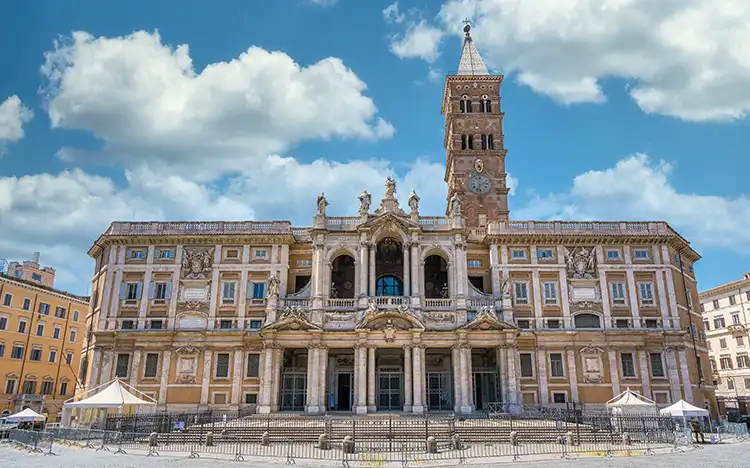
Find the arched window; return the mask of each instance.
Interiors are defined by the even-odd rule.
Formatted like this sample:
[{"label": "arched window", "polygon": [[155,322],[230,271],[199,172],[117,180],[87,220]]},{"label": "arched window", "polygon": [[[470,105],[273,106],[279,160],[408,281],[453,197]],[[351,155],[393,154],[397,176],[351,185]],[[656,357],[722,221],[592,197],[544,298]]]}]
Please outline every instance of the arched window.
[{"label": "arched window", "polygon": [[597,315],[585,313],[575,315],[574,320],[575,328],[601,328],[599,317]]},{"label": "arched window", "polygon": [[462,135],[462,140],[461,149],[464,150],[472,150],[473,148],[473,139],[472,135]]},{"label": "arched window", "polygon": [[466,111],[466,105],[464,100],[460,100],[459,103],[459,109],[461,113],[465,113]]},{"label": "arched window", "polygon": [[377,279],[376,288],[376,296],[403,296],[403,284],[401,280],[394,275],[384,275]]},{"label": "arched window", "polygon": [[487,135],[483,135],[485,134],[481,135],[481,148],[482,150],[486,150],[487,148]]},{"label": "arched window", "polygon": [[463,113],[471,113],[472,111],[472,104],[470,100],[461,100],[460,103],[460,112]]},{"label": "arched window", "polygon": [[484,100],[484,112],[490,113],[491,111],[492,113],[491,106],[491,102],[490,100],[486,100],[485,102]]},{"label": "arched window", "polygon": [[487,136],[487,145],[490,150],[494,149],[494,138],[491,134]]}]

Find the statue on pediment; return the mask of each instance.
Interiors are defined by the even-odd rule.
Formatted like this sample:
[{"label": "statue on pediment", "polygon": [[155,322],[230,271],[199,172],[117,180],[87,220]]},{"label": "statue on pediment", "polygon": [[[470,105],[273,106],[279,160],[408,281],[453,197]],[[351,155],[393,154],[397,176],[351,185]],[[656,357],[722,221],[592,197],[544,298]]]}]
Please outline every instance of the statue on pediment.
[{"label": "statue on pediment", "polygon": [[419,209],[419,203],[420,199],[418,195],[416,193],[414,189],[413,189],[410,194],[408,201],[408,205],[410,208],[411,212],[416,213],[418,213]]},{"label": "statue on pediment", "polygon": [[214,248],[185,248],[182,263],[182,268],[181,273],[183,278],[188,279],[207,279],[211,272],[213,260]]},{"label": "statue on pediment", "polygon": [[359,215],[363,216],[368,214],[371,204],[372,200],[371,193],[370,195],[365,188],[358,197],[360,202]]},{"label": "statue on pediment", "polygon": [[384,199],[391,199],[395,198],[396,190],[396,183],[394,179],[392,177],[388,176],[386,179],[385,183],[386,191],[385,189]]},{"label": "statue on pediment", "polygon": [[321,193],[317,198],[317,215],[320,216],[325,217],[326,215],[326,208],[328,204],[323,192],[321,192]]}]

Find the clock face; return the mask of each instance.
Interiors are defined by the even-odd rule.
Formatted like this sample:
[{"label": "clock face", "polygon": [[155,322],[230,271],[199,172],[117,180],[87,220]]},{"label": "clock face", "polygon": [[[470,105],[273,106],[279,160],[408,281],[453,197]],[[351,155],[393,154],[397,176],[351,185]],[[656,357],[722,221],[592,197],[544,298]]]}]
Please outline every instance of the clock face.
[{"label": "clock face", "polygon": [[490,180],[486,177],[481,175],[475,175],[469,179],[469,190],[474,193],[483,194],[490,192],[491,188],[491,184]]}]

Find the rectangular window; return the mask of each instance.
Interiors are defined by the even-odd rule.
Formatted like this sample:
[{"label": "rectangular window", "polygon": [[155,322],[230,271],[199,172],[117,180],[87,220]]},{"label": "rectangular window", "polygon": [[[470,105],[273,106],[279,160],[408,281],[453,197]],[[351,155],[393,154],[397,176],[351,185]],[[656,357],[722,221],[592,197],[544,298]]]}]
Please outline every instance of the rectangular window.
[{"label": "rectangular window", "polygon": [[235,299],[236,282],[232,281],[226,281],[222,283],[222,302],[226,304],[227,303],[234,303]]},{"label": "rectangular window", "polygon": [[733,390],[734,388],[734,382],[731,378],[727,380],[727,387],[729,390]]},{"label": "rectangular window", "polygon": [[511,249],[511,258],[514,259],[526,259],[526,251],[523,249]]},{"label": "rectangular window", "polygon": [[53,330],[53,339],[59,339],[61,330],[60,328],[56,326]]},{"label": "rectangular window", "polygon": [[658,405],[665,405],[669,404],[669,393],[667,392],[655,392],[657,391],[653,392],[653,396],[654,402]]},{"label": "rectangular window", "polygon": [[250,320],[249,324],[249,328],[252,329],[260,329],[262,326],[262,320]]},{"label": "rectangular window", "polygon": [[49,303],[45,303],[41,302],[43,303],[39,303],[38,309],[38,313],[44,315],[49,315],[50,307]]},{"label": "rectangular window", "polygon": [[733,368],[732,362],[730,357],[726,356],[720,358],[720,368],[723,370],[729,370]]},{"label": "rectangular window", "polygon": [[37,381],[27,380],[23,382],[23,392],[21,393],[30,394],[34,394],[36,391],[36,387]]},{"label": "rectangular window", "polygon": [[521,353],[520,355],[521,377],[533,378],[534,374],[533,370],[532,353]]},{"label": "rectangular window", "polygon": [[69,337],[69,341],[74,342],[75,342],[77,337],[77,333],[75,329],[71,329],[70,332]]},{"label": "rectangular window", "polygon": [[30,310],[31,306],[31,301],[29,298],[25,298],[23,302],[22,309],[27,311]]},{"label": "rectangular window", "polygon": [[528,289],[528,283],[522,282],[517,282],[514,284],[515,294],[515,304],[529,304]]},{"label": "rectangular window", "polygon": [[625,283],[621,282],[614,282],[610,284],[610,288],[613,305],[626,305]]},{"label": "rectangular window", "polygon": [[24,334],[26,332],[26,328],[27,324],[26,320],[19,320],[18,327],[18,333]]},{"label": "rectangular window", "polygon": [[52,363],[56,362],[56,356],[57,352],[54,350],[50,350],[49,353],[48,360],[51,364]]},{"label": "rectangular window", "polygon": [[129,330],[134,329],[134,321],[132,320],[123,320],[121,323],[121,327],[119,327],[123,330]]},{"label": "rectangular window", "polygon": [[158,259],[171,259],[173,256],[173,252],[171,248],[161,248],[163,249],[158,249],[156,255]]},{"label": "rectangular window", "polygon": [[549,260],[549,259],[553,259],[554,255],[553,254],[553,250],[548,248],[540,248],[538,249],[537,250],[537,255],[538,259]]},{"label": "rectangular window", "polygon": [[72,364],[73,358],[73,354],[71,353],[67,353],[66,356],[65,360],[66,364]]},{"label": "rectangular window", "polygon": [[57,305],[55,312],[55,317],[64,319],[66,316],[66,310],[64,307],[58,306]]},{"label": "rectangular window", "polygon": [[41,387],[41,394],[44,395],[50,395],[53,393],[54,383],[55,382],[49,381],[43,381]]},{"label": "rectangular window", "polygon": [[264,299],[265,297],[265,283],[253,283],[253,294],[252,298],[255,299]]},{"label": "rectangular window", "polygon": [[722,349],[726,349],[727,347],[727,345],[726,338],[722,338],[719,340],[720,348]]},{"label": "rectangular window", "polygon": [[736,339],[736,343],[737,347],[743,347],[745,346],[744,341],[744,337],[742,336],[737,336]]},{"label": "rectangular window", "polygon": [[712,303],[713,305],[713,309],[718,309],[719,307],[719,301],[717,300],[713,300]]},{"label": "rectangular window", "polygon": [[565,392],[553,392],[552,395],[554,404],[565,404],[567,400],[567,393]]},{"label": "rectangular window", "polygon": [[233,327],[233,320],[229,319],[224,319],[219,321],[219,328],[222,329],[232,329]]},{"label": "rectangular window", "polygon": [[468,268],[480,268],[482,267],[482,263],[481,260],[468,260],[467,263]]},{"label": "rectangular window", "polygon": [[556,378],[560,378],[564,377],[564,369],[563,358],[561,353],[549,353],[551,377]]},{"label": "rectangular window", "polygon": [[166,282],[157,282],[159,283],[155,283],[154,290],[154,299],[167,299],[167,293],[168,283]]},{"label": "rectangular window", "polygon": [[16,359],[23,359],[24,353],[24,347],[19,345],[14,345],[12,349],[11,356],[11,358]]},{"label": "rectangular window", "polygon": [[543,291],[544,301],[545,305],[554,305],[558,303],[557,294],[557,282],[543,282]]},{"label": "rectangular window", "polygon": [[76,322],[79,321],[79,312],[80,311],[76,310],[73,312],[73,316],[72,320]]},{"label": "rectangular window", "polygon": [[725,327],[724,317],[714,317],[714,328],[716,329],[720,329]]},{"label": "rectangular window", "polygon": [[1,318],[0,316],[0,330],[6,330],[7,328],[7,317],[2,316]]},{"label": "rectangular window", "polygon": [[125,287],[125,295],[124,299],[129,300],[137,300],[139,297],[140,287],[140,283],[127,283]]},{"label": "rectangular window", "polygon": [[704,320],[703,323],[704,329],[705,331],[709,331],[710,329],[709,322],[708,320]]},{"label": "rectangular window", "polygon": [[652,283],[648,282],[640,282],[638,284],[639,298],[642,305],[654,305],[653,288]]},{"label": "rectangular window", "polygon": [[213,403],[217,405],[221,405],[226,404],[227,400],[227,394],[225,393],[220,393],[216,392],[218,393],[213,393]]},{"label": "rectangular window", "polygon": [[252,353],[247,355],[246,377],[259,377],[259,367],[260,355]]},{"label": "rectangular window", "polygon": [[37,323],[36,335],[41,337],[42,336],[44,335],[44,324],[39,323],[38,325]]},{"label": "rectangular window", "polygon": [[731,305],[736,305],[736,297],[733,295],[732,295],[728,297],[730,306]]},{"label": "rectangular window", "polygon": [[227,249],[225,252],[225,258],[228,259],[238,259],[239,257],[239,250],[237,249]]},{"label": "rectangular window", "polygon": [[297,259],[296,265],[299,267],[310,267],[312,264],[312,260],[306,259],[299,259],[298,261]]},{"label": "rectangular window", "polygon": [[12,303],[12,296],[10,293],[6,293],[4,296],[3,301],[3,305],[6,306],[10,307]]},{"label": "rectangular window", "polygon": [[155,320],[150,320],[148,323],[148,328],[154,330],[160,330],[164,328],[164,321],[160,319],[153,319]]},{"label": "rectangular window", "polygon": [[144,368],[144,378],[156,378],[158,370],[159,353],[147,353]]},{"label": "rectangular window", "polygon": [[40,348],[35,348],[31,350],[29,359],[32,361],[40,361],[41,359],[42,353],[42,349]]},{"label": "rectangular window", "polygon": [[128,257],[131,259],[145,259],[146,255],[146,250],[144,249],[134,249],[130,248],[132,249],[128,249]]},{"label": "rectangular window", "polygon": [[633,252],[635,261],[636,260],[648,260],[649,258],[649,250],[647,249],[635,249]]},{"label": "rectangular window", "polygon": [[4,343],[0,343],[0,357],[1,359],[4,355],[5,348],[5,344]]},{"label": "rectangular window", "polygon": [[32,273],[32,280],[39,282],[43,279],[42,278],[41,274],[36,273]]},{"label": "rectangular window", "polygon": [[61,382],[60,385],[60,395],[62,396],[67,394],[67,389],[68,383],[66,382]]},{"label": "rectangular window", "polygon": [[548,319],[547,322],[547,328],[550,329],[557,329],[561,328],[561,323],[559,319]]},{"label": "rectangular window", "polygon": [[745,377],[744,382],[745,389],[750,389],[750,378],[746,378]]},{"label": "rectangular window", "polygon": [[663,362],[661,353],[650,353],[651,375],[654,377],[665,377]]},{"label": "rectangular window", "polygon": [[732,316],[732,324],[735,325],[739,325],[741,324],[740,319],[740,317],[738,313],[733,313]]},{"label": "rectangular window", "polygon": [[257,404],[257,394],[251,393],[246,393],[245,396],[245,404]]},{"label": "rectangular window", "polygon": [[623,377],[634,378],[636,377],[634,358],[632,353],[621,353],[621,361],[622,373]]},{"label": "rectangular window", "polygon": [[216,361],[215,378],[229,378],[229,361],[230,355],[227,353],[221,353],[217,354]]},{"label": "rectangular window", "polygon": [[647,318],[645,319],[644,320],[644,327],[652,329],[657,328],[659,327],[658,320],[659,319]]},{"label": "rectangular window", "polygon": [[265,249],[254,249],[254,258],[257,259],[263,259],[267,258],[267,250]]},{"label": "rectangular window", "polygon": [[737,367],[740,368],[746,368],[750,367],[750,357],[747,356],[749,355],[738,355],[737,358]]},{"label": "rectangular window", "polygon": [[117,355],[115,374],[116,377],[124,378],[128,378],[129,368],[129,362],[130,354],[122,353]]},{"label": "rectangular window", "polygon": [[619,261],[621,257],[620,255],[620,251],[616,249],[609,249],[605,252],[607,253],[607,258],[608,260]]},{"label": "rectangular window", "polygon": [[6,379],[5,393],[8,394],[15,394],[16,380],[14,380],[8,379],[7,381]]}]

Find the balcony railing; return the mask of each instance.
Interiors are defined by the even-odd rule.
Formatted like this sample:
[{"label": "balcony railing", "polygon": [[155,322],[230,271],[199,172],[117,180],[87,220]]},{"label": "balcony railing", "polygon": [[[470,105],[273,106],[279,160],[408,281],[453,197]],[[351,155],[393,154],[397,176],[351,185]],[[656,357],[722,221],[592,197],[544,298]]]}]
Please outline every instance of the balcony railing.
[{"label": "balcony railing", "polygon": [[408,305],[409,298],[404,296],[378,296],[373,298],[375,304],[381,307],[395,307]]},{"label": "balcony railing", "polygon": [[329,299],[326,299],[325,308],[329,310],[355,310],[357,307],[357,300],[350,298],[333,298]]},{"label": "balcony railing", "polygon": [[587,235],[622,236],[670,236],[674,235],[665,222],[574,222],[552,221],[548,222],[528,221],[515,221],[511,222],[491,222],[488,226],[488,235],[535,235],[549,234],[566,235]]},{"label": "balcony railing", "polygon": [[113,222],[105,233],[107,235],[178,235],[188,234],[193,235],[223,235],[240,234],[291,233],[291,223],[286,221],[276,221],[272,222]]},{"label": "balcony railing", "polygon": [[665,331],[673,331],[680,330],[678,320],[670,318],[665,320],[661,318],[642,317],[638,318],[626,317],[611,317],[608,322],[600,317],[598,323],[580,321],[577,326],[575,317],[515,317],[515,325],[524,330],[574,330],[578,331],[585,330],[633,330],[654,331],[658,332]]},{"label": "balcony railing", "polygon": [[311,298],[284,298],[281,302],[281,307],[299,307],[306,308],[310,307],[311,303]]},{"label": "balcony railing", "polygon": [[423,309],[436,310],[451,310],[455,309],[455,303],[454,299],[450,298],[425,298],[423,304]]}]

